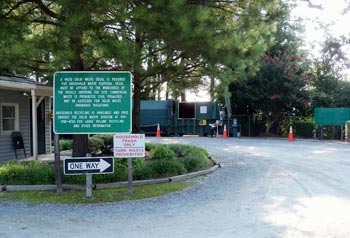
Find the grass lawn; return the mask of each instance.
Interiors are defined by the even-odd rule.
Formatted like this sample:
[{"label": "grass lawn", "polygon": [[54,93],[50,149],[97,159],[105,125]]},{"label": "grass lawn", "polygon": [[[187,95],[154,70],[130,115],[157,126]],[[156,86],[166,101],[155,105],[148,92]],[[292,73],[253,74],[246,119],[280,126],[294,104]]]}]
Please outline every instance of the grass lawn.
[{"label": "grass lawn", "polygon": [[117,202],[127,200],[132,200],[148,198],[160,196],[168,194],[168,193],[180,191],[189,186],[190,186],[196,183],[193,181],[187,181],[183,182],[178,182],[158,184],[139,186],[133,186],[133,194],[128,194],[128,188],[105,189],[101,190],[93,190],[92,194],[92,198],[85,198],[85,190],[79,191],[65,191],[63,194],[59,195],[56,192],[48,191],[14,192],[0,192],[0,199],[8,201],[21,201],[30,203],[34,204],[45,203],[76,204],[89,204],[96,203]]}]

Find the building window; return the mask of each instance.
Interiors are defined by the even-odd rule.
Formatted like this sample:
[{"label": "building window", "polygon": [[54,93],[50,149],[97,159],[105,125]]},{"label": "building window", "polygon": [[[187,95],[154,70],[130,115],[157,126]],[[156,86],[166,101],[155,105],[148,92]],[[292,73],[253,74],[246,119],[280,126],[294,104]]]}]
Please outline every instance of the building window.
[{"label": "building window", "polygon": [[1,106],[1,133],[4,134],[9,134],[14,131],[18,131],[19,129],[19,112],[18,108],[19,108],[18,104],[10,103],[2,103]]}]

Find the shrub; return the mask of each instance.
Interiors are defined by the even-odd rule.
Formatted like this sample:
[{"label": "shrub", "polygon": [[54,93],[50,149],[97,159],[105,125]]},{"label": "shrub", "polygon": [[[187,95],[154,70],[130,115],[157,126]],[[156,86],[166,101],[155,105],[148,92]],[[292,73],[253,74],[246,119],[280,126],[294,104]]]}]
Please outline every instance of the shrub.
[{"label": "shrub", "polygon": [[[62,183],[65,184],[73,184],[84,185],[86,182],[86,176],[84,175],[64,175],[62,172]],[[93,177],[94,179],[94,176]]]},{"label": "shrub", "polygon": [[314,122],[313,118],[295,118],[283,117],[280,121],[278,126],[280,131],[280,134],[285,137],[289,136],[290,126],[292,126],[293,132],[296,135],[302,137],[312,138],[314,135],[313,130],[314,130],[316,126]]},{"label": "shrub", "polygon": [[320,137],[322,139],[331,139],[340,138],[341,136],[341,131],[340,127],[336,126],[317,126],[317,133]]},{"label": "shrub", "polygon": [[191,146],[187,145],[175,144],[170,144],[168,145],[167,145],[170,149],[174,151],[177,157],[182,157],[186,155],[187,153],[188,155],[189,147]]},{"label": "shrub", "polygon": [[156,146],[150,151],[150,157],[153,159],[166,159],[170,160],[175,158],[176,155],[174,151],[170,149],[167,145],[162,145],[160,144]]},{"label": "shrub", "polygon": [[127,159],[122,159],[116,158],[118,159],[114,159],[114,172],[115,173],[111,174],[93,175],[93,183],[104,183],[115,182],[126,181],[128,177],[127,168]]},{"label": "shrub", "polygon": [[313,122],[305,121],[299,121],[294,123],[295,130],[294,128],[292,129],[296,131],[295,132],[295,134],[302,137],[313,137],[313,131],[315,128],[315,124]]},{"label": "shrub", "polygon": [[150,165],[148,164],[136,169],[134,169],[133,178],[133,179],[138,180],[144,180],[151,179],[153,176],[153,171]]},{"label": "shrub", "polygon": [[[125,158],[115,158],[114,161],[114,173],[112,174],[98,174],[93,176],[93,183],[104,183],[115,182],[126,181],[128,177],[127,170],[127,159]],[[63,183],[68,184],[85,184],[85,176],[83,175],[63,175]],[[135,165],[136,168],[140,166]],[[134,160],[133,162],[133,167],[134,165]]]},{"label": "shrub", "polygon": [[61,140],[59,141],[60,147],[60,151],[69,150],[71,150],[73,147],[73,141],[71,140]]},{"label": "shrub", "polygon": [[[134,179],[147,179],[174,176],[183,174],[187,171],[189,172],[196,171],[204,167],[208,166],[210,162],[207,156],[207,152],[199,147],[178,145],[174,147],[166,145],[155,145],[152,150],[153,156],[157,159],[145,163],[143,158],[133,158],[132,160],[134,173]],[[55,184],[55,170],[53,165],[40,162],[42,161],[27,161],[23,162],[11,161],[0,167],[0,184],[9,185],[24,185],[47,184]],[[114,158],[114,174],[101,174],[93,176],[93,183],[104,183],[126,181],[128,177],[127,170],[127,158]],[[64,175],[62,170],[62,182],[65,184],[86,184],[86,179],[85,175]],[[175,152],[171,148],[176,148],[176,152],[184,156],[179,159],[175,159]],[[100,138],[94,138],[96,139],[100,141]]]},{"label": "shrub", "polygon": [[24,185],[47,184],[55,184],[55,174],[54,167],[50,165],[41,163],[40,161],[29,161],[23,162],[11,161],[6,164],[0,167],[0,184],[9,185]]},{"label": "shrub", "polygon": [[208,154],[207,151],[199,147],[188,145],[172,144],[168,144],[170,145],[167,145],[170,149],[174,151],[177,157],[186,157],[194,154],[199,155],[206,159],[208,158]]},{"label": "shrub", "polygon": [[[98,175],[94,175],[93,178],[93,183],[103,183],[116,182],[125,181],[128,179],[127,162],[127,158],[115,158],[114,161],[114,173],[112,174]],[[136,171],[141,169],[144,165],[143,161],[145,160],[142,158],[133,158],[132,161],[133,170]]]},{"label": "shrub", "polygon": [[153,162],[145,166],[150,166],[152,176],[156,178],[172,176],[179,175],[186,173],[186,170],[184,166],[180,161],[176,160],[174,160],[161,159]]},{"label": "shrub", "polygon": [[207,160],[209,156],[206,150],[203,149],[198,147],[192,146],[191,145],[191,149],[190,152],[186,155],[189,156],[195,156],[200,158],[204,160]]},{"label": "shrub", "polygon": [[345,137],[347,142],[350,142],[350,121],[347,121],[345,127]]},{"label": "shrub", "polygon": [[94,137],[89,137],[88,141],[89,143],[90,152],[93,154],[97,154],[98,152],[102,152],[102,148],[104,147],[104,143],[103,139],[93,136]]},{"label": "shrub", "polygon": [[201,159],[203,158],[195,157],[188,157],[183,160],[183,162],[184,166],[187,171],[188,172],[192,172],[197,171],[205,167],[205,160]]},{"label": "shrub", "polygon": [[103,154],[110,154],[112,153],[113,145],[113,135],[109,134],[98,134],[93,136],[94,138],[98,138],[103,140],[103,145],[100,150],[101,150]]},{"label": "shrub", "polygon": [[93,178],[93,183],[109,183],[116,182],[127,181],[128,176],[127,169],[128,168],[116,167],[115,166],[114,173],[112,174],[102,174],[94,175]]},{"label": "shrub", "polygon": [[150,151],[156,147],[156,146],[160,144],[150,143],[145,143],[145,149],[146,151]]}]

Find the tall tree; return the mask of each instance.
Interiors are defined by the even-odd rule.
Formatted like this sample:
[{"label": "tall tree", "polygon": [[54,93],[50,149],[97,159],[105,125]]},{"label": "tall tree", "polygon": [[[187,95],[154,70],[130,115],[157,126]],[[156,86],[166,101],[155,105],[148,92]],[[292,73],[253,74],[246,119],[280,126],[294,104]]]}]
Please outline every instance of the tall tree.
[{"label": "tall tree", "polygon": [[350,66],[347,51],[349,45],[349,41],[346,37],[336,38],[330,36],[324,43],[321,52],[321,57],[317,60],[315,60],[315,71],[313,76],[312,89],[312,102],[314,107],[347,107],[350,105],[349,94],[349,82],[344,80],[348,76],[347,71]]},{"label": "tall tree", "polygon": [[[5,22],[13,22],[17,24],[25,26],[25,31],[21,32],[21,46],[17,52],[12,52],[6,57],[18,57],[18,62],[15,66],[24,66],[28,69],[27,74],[32,74],[50,77],[55,71],[62,70],[70,70],[79,71],[96,69],[95,66],[102,55],[100,50],[96,47],[100,44],[101,40],[99,37],[109,19],[108,15],[102,14],[111,10],[114,6],[111,1],[104,1],[103,3],[96,1],[71,1],[67,0],[57,1],[47,1],[35,0],[21,1],[5,0],[0,3],[1,10],[1,19]],[[73,156],[85,156],[88,151],[88,146],[87,135],[74,135],[73,146]],[[18,42],[14,42],[13,46],[17,46]]]},{"label": "tall tree", "polygon": [[[190,1],[177,0],[168,2],[160,1],[153,1],[149,2],[137,1],[129,5],[130,14],[125,23],[113,29],[116,37],[122,34],[127,41],[122,41],[136,50],[133,60],[134,85],[133,130],[138,132],[139,126],[139,99],[164,82],[168,82],[168,86],[180,94],[184,88],[193,87],[199,84],[201,75],[210,74],[218,75],[219,69],[235,74],[240,74],[249,67],[253,69],[255,57],[264,51],[269,37],[273,29],[273,18],[280,13],[275,1],[261,1],[257,3],[242,1],[233,2],[213,1]],[[120,59],[120,54],[116,61],[125,66],[125,61]],[[160,80],[149,80],[156,75],[161,75]],[[110,52],[112,54],[118,51],[117,49]]]},{"label": "tall tree", "polygon": [[272,126],[283,116],[290,115],[303,109],[304,105],[308,104],[308,94],[306,89],[307,81],[305,75],[305,63],[298,51],[300,41],[296,35],[296,28],[288,22],[288,8],[285,15],[278,24],[274,45],[269,48],[260,60],[260,69],[255,75],[245,80],[236,81],[230,85],[230,90],[232,94],[232,104],[236,113],[263,115],[266,122],[266,128],[265,133],[269,133]]},{"label": "tall tree", "polygon": [[[274,30],[274,20],[280,13],[280,0],[239,1],[153,0],[149,1],[137,0],[79,0],[75,1],[65,0],[56,1],[40,0],[28,0],[19,2],[15,0],[2,0],[0,4],[0,18],[4,24],[9,22],[23,26],[19,33],[21,43],[5,41],[13,47],[21,45],[20,50],[5,56],[18,59],[18,65],[24,66],[28,69],[27,74],[34,74],[40,77],[49,77],[54,71],[63,70],[127,70],[132,72],[134,85],[133,128],[134,133],[139,130],[140,99],[165,82],[178,86],[180,82],[187,86],[196,84],[199,75],[208,75],[228,81],[243,73],[256,70],[255,59],[264,52]],[[74,136],[74,156],[84,156],[87,151],[87,141],[85,136]],[[11,34],[14,29],[8,29],[7,33]],[[157,80],[153,80],[157,75],[162,75]]]}]

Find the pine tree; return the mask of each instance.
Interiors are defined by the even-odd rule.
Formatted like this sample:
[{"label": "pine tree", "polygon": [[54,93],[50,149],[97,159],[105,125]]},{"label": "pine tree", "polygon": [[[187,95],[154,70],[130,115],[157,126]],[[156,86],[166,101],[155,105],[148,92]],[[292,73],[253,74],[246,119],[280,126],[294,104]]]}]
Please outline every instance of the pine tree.
[{"label": "pine tree", "polygon": [[[155,0],[147,1],[137,0],[79,0],[75,1],[67,0],[54,1],[40,0],[28,0],[20,2],[13,0],[3,0],[0,4],[0,19],[2,24],[21,25],[15,37],[6,37],[0,44],[0,52],[5,52],[7,47],[18,49],[0,56],[1,62],[10,62],[3,66],[7,71],[24,73],[42,78],[50,78],[55,71],[64,70],[124,70],[132,72],[134,89],[133,124],[133,131],[138,132],[139,126],[140,100],[160,85],[167,82],[180,88],[197,85],[201,76],[206,75],[219,78],[223,81],[229,82],[244,73],[257,71],[256,58],[264,52],[274,30],[274,20],[280,13],[280,0],[237,1]],[[84,156],[87,151],[87,136],[74,136],[74,156]],[[12,27],[1,33],[11,35],[16,29]],[[16,64],[9,63],[16,58]]]}]

